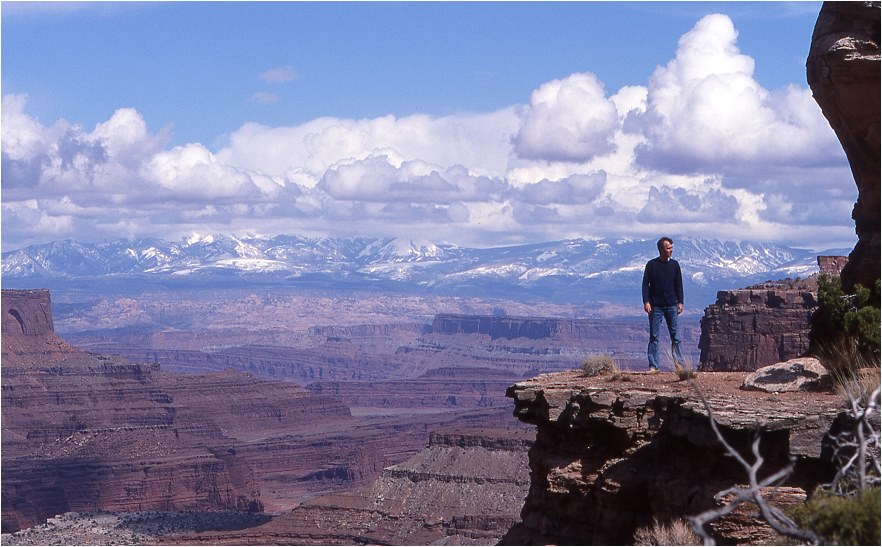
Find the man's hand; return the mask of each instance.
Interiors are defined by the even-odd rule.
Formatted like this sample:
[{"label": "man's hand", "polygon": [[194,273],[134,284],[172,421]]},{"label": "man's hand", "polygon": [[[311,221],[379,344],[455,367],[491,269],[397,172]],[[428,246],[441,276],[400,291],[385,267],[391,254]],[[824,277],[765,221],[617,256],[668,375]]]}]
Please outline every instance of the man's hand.
[{"label": "man's hand", "polygon": [[651,313],[652,309],[650,302],[645,302],[644,305],[644,309],[647,314]]},{"label": "man's hand", "polygon": [[677,306],[677,313],[680,314],[683,312],[683,305],[682,303],[678,303]]}]

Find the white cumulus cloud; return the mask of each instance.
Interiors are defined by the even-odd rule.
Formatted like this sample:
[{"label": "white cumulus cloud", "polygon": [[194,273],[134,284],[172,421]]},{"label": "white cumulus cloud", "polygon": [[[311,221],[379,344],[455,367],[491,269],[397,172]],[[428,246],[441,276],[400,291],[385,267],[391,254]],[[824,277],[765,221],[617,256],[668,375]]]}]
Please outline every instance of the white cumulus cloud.
[{"label": "white cumulus cloud", "polygon": [[517,154],[524,158],[563,161],[582,162],[611,151],[613,144],[612,139],[618,124],[616,105],[606,98],[603,85],[594,74],[578,73],[561,80],[555,80],[544,84],[531,94],[529,107],[523,125],[515,139]]},{"label": "white cumulus cloud", "polygon": [[730,18],[721,14],[707,15],[680,38],[675,58],[663,67],[658,67],[649,81],[646,112],[634,113],[629,129],[645,136],[647,141],[638,148],[637,160],[642,164],[654,168],[680,172],[718,171],[722,169],[742,170],[745,165],[805,164],[823,159],[830,162],[839,160],[838,144],[807,89],[789,88],[783,92],[774,94],[763,88],[754,78],[754,59],[740,52],[736,42],[738,34]]},{"label": "white cumulus cloud", "polygon": [[[291,127],[247,123],[227,134],[218,150],[199,142],[168,148],[167,131],[152,132],[139,110],[124,107],[89,131],[63,120],[46,126],[27,114],[26,95],[6,95],[2,100],[3,249],[60,238],[89,239],[148,235],[172,238],[198,231],[425,237],[468,245],[494,245],[575,237],[656,237],[659,233],[690,234],[727,239],[768,239],[819,247],[854,241],[849,213],[857,192],[839,143],[805,85],[767,91],[754,78],[754,60],[738,49],[736,28],[726,15],[709,15],[682,36],[671,60],[641,80],[609,93],[595,74],[583,71],[537,85],[524,102],[490,112],[355,119],[321,117]],[[259,76],[267,84],[283,83],[297,77],[291,66],[268,70]],[[251,100],[269,102],[278,97],[267,93]]]}]

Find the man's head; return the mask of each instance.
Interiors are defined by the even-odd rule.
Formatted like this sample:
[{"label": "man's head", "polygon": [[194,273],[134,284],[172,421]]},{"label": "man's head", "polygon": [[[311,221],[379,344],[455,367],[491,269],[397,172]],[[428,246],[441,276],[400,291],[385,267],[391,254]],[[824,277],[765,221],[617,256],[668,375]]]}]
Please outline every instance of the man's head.
[{"label": "man's head", "polygon": [[673,250],[673,240],[667,237],[663,237],[657,241],[657,247],[659,252],[659,256],[661,260],[665,261],[671,258]]}]

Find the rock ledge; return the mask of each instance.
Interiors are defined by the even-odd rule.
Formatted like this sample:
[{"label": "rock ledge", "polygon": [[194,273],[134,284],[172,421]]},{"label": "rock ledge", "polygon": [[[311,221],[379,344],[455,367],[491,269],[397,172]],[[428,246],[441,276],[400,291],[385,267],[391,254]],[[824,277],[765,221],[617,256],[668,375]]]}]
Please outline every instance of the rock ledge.
[{"label": "rock ledge", "polygon": [[[506,394],[514,400],[516,418],[537,426],[537,438],[530,452],[531,488],[521,513],[522,521],[504,538],[504,544],[632,544],[634,530],[651,524],[654,519],[664,522],[716,506],[713,496],[721,490],[745,482],[744,472],[724,451],[710,427],[708,413],[693,388],[670,372],[656,375],[631,374],[632,381],[611,382],[576,371],[545,375],[511,386]],[[775,395],[739,389],[744,373],[699,373],[695,384],[704,393],[729,443],[748,456],[754,432],[761,431],[761,450],[768,472],[778,471],[793,457],[796,461],[795,471],[777,494],[780,505],[798,503],[817,485],[829,479],[833,470],[825,437],[841,413],[841,403],[833,393],[784,393]],[[737,512],[711,525],[719,543],[760,544],[775,536],[749,512]]]}]

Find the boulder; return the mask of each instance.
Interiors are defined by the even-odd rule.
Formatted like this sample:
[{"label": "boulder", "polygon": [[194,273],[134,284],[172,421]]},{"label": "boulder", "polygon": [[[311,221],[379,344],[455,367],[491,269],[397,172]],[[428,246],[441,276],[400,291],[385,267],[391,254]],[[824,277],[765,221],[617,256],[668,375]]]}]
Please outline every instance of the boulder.
[{"label": "boulder", "polygon": [[771,393],[806,391],[817,391],[829,389],[833,383],[830,374],[815,357],[801,357],[761,368],[745,377],[740,389],[763,391]]}]

